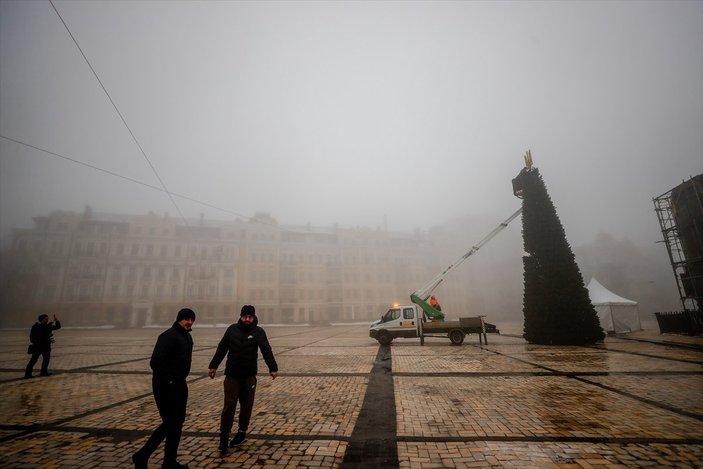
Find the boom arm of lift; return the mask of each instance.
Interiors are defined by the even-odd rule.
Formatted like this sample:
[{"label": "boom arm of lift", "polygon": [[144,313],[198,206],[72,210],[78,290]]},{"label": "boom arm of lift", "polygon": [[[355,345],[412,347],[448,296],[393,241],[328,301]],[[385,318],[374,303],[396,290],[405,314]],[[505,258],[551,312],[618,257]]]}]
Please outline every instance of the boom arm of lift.
[{"label": "boom arm of lift", "polygon": [[427,303],[427,300],[448,274],[481,248],[507,226],[514,219],[521,213],[522,209],[521,207],[501,223],[455,262],[451,264],[429,282],[411,295],[411,301],[422,309],[428,317],[434,320],[444,320],[444,314]]}]

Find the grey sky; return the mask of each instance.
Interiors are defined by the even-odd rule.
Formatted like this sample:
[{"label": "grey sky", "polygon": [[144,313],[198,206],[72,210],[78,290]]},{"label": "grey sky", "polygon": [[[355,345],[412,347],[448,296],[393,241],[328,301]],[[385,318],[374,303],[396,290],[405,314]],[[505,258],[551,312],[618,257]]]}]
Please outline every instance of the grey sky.
[{"label": "grey sky", "polygon": [[[502,220],[520,206],[509,185],[522,166],[522,154],[530,148],[572,244],[592,241],[600,230],[648,244],[661,238],[651,199],[703,170],[703,1],[593,2],[116,2],[54,1],[56,7],[169,190],[248,217],[263,209],[284,224],[388,226],[392,230],[413,230],[472,214]],[[49,2],[1,0],[0,5],[0,134],[153,185],[160,185]],[[56,209],[81,210],[86,203],[101,212],[144,213],[150,210],[179,216],[166,195],[0,138],[0,222],[4,236],[9,227],[30,225],[30,217]],[[176,198],[184,216],[226,219],[233,216]]]}]

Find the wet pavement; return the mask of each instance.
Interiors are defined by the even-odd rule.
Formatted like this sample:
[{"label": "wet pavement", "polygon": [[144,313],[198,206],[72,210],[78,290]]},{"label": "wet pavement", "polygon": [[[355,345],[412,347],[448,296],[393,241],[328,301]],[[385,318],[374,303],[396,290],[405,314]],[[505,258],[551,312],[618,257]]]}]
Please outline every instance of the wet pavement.
[{"label": "wet pavement", "polygon": [[[217,450],[223,379],[220,373],[213,381],[206,377],[207,366],[224,328],[200,327],[196,324],[192,333],[195,343],[188,412],[178,458],[192,468],[379,467],[423,468],[514,467],[609,468],[622,467],[703,467],[703,339],[644,331],[606,339],[604,344],[589,347],[531,346],[516,335],[488,335],[488,345],[479,345],[477,336],[468,336],[463,346],[451,346],[446,339],[427,339],[425,347],[410,339],[399,339],[384,349],[368,337],[366,325],[266,328],[281,371],[276,381],[261,373],[248,438],[240,448],[222,457]],[[151,395],[149,359],[156,337],[163,329],[119,330],[81,330],[65,328],[57,332],[50,368],[54,376],[23,380],[28,330],[0,330],[0,468],[131,468],[130,457],[160,421]],[[150,468],[161,468],[162,446],[150,461]]]}]

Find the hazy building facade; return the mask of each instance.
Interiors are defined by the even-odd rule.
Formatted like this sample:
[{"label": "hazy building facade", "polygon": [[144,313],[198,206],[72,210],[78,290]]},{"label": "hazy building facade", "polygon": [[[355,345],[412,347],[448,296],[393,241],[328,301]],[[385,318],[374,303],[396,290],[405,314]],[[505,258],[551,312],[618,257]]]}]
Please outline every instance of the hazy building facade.
[{"label": "hazy building facade", "polygon": [[[3,253],[2,292],[3,315],[0,324],[5,327],[24,325],[42,313],[57,314],[66,325],[135,327],[170,324],[175,311],[187,305],[197,311],[199,323],[218,324],[233,322],[242,304],[254,304],[263,323],[319,323],[369,321],[375,319],[394,302],[408,302],[410,294],[439,273],[447,260],[462,253],[444,240],[436,245],[426,236],[360,228],[349,229],[281,226],[267,214],[259,214],[248,221],[183,220],[151,213],[143,216],[130,215],[96,214],[87,208],[83,213],[57,211],[34,219],[34,228],[15,230],[11,247]],[[442,303],[456,316],[468,313],[468,303],[463,286],[466,279],[457,274],[442,286]]]}]

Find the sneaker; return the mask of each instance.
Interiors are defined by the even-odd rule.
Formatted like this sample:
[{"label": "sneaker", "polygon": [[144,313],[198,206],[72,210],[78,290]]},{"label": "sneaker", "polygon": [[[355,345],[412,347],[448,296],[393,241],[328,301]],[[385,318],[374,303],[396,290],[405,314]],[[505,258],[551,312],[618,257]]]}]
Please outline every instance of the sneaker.
[{"label": "sneaker", "polygon": [[138,453],[134,453],[131,458],[134,465],[135,469],[148,469],[148,459],[145,458]]},{"label": "sneaker", "polygon": [[239,446],[242,442],[246,440],[246,432],[239,430],[235,435],[231,441],[230,443],[230,447]]},{"label": "sneaker", "polygon": [[164,462],[163,466],[162,464],[162,469],[189,469],[188,465],[181,464],[175,461],[173,461],[168,463]]},{"label": "sneaker", "polygon": [[26,375],[22,378],[25,379],[30,379],[34,377],[33,375]]},{"label": "sneaker", "polygon": [[46,373],[40,373],[40,376],[47,377],[52,375],[54,373],[48,372]]}]

